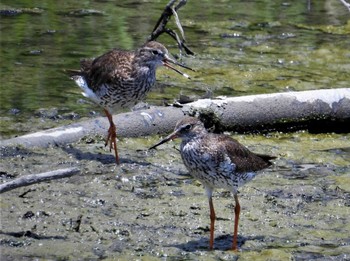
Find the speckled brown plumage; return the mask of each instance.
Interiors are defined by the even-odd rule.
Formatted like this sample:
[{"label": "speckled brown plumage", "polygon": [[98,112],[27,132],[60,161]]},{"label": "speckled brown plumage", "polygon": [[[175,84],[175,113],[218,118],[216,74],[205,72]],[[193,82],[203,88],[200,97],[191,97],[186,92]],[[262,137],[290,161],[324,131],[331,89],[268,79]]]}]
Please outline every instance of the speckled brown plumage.
[{"label": "speckled brown plumage", "polygon": [[153,149],[163,143],[178,137],[182,139],[180,150],[181,156],[185,165],[192,176],[200,181],[205,187],[209,200],[211,224],[210,231],[210,249],[213,249],[214,237],[214,231],[215,213],[212,199],[212,195],[214,188],[222,188],[227,189],[234,194],[235,202],[235,222],[234,237],[232,249],[237,251],[237,242],[238,224],[240,209],[237,193],[238,188],[254,178],[256,174],[255,172],[268,167],[273,163],[269,162],[276,157],[267,155],[257,154],[252,152],[238,142],[227,135],[208,133],[202,122],[195,118],[191,117],[187,117],[177,122],[174,132],[152,147]]},{"label": "speckled brown plumage", "polygon": [[185,68],[190,69],[176,62],[169,57],[167,49],[160,43],[153,41],[147,43],[135,51],[126,51],[114,49],[94,59],[85,59],[81,61],[81,70],[70,70],[71,77],[83,91],[83,95],[93,100],[94,102],[103,107],[110,123],[106,145],[110,140],[110,149],[114,148],[117,163],[119,164],[116,141],[116,125],[113,123],[112,112],[122,108],[129,108],[133,106],[145,97],[155,83],[156,79],[156,69],[160,66],[165,66],[179,73],[188,78],[188,75],[183,73],[172,67],[169,63],[177,64]]}]

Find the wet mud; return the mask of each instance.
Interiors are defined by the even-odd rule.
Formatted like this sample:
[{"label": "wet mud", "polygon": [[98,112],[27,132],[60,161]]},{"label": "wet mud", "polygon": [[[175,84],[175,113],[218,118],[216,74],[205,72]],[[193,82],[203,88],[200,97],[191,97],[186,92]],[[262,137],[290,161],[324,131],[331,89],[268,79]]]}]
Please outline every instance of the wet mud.
[{"label": "wet mud", "polygon": [[61,147],[52,147],[45,149],[1,148],[1,181],[6,182],[22,175],[75,166],[81,169],[81,173],[74,177],[37,184],[1,194],[1,229],[0,234],[1,260],[152,260],[348,260],[350,253],[350,173],[349,166],[350,156],[349,135],[313,135],[311,140],[307,133],[300,132],[292,134],[248,135],[233,136],[253,151],[279,156],[274,165],[240,190],[239,196],[242,208],[239,229],[239,252],[228,251],[232,243],[234,212],[234,201],[229,192],[222,190],[215,191],[214,202],[217,214],[214,251],[208,251],[209,225],[208,202],[200,183],[192,179],[182,163],[178,150],[178,143],[174,142],[160,146],[157,150],[147,151],[148,147],[158,141],[159,137],[132,139],[122,139],[119,143],[121,164],[116,166],[113,155],[104,149],[102,137],[87,137],[76,143]]}]

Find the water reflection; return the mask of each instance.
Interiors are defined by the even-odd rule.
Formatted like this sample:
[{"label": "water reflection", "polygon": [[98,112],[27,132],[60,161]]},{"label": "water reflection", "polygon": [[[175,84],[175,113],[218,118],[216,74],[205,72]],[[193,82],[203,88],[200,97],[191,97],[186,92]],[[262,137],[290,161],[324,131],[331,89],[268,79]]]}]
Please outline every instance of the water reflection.
[{"label": "water reflection", "polygon": [[[186,33],[187,41],[196,53],[196,57],[185,57],[184,62],[198,70],[190,84],[169,71],[161,70],[158,74],[158,87],[147,97],[150,104],[162,104],[164,99],[171,101],[181,94],[202,96],[208,89],[215,95],[238,95],[324,88],[348,87],[349,51],[349,26],[344,26],[349,15],[346,9],[340,4],[336,5],[326,1],[305,1],[293,2],[260,0],[255,1],[190,1],[179,13]],[[17,122],[27,122],[39,108],[57,108],[59,113],[73,112],[88,117],[91,110],[99,110],[89,104],[81,103],[80,91],[62,71],[66,68],[78,68],[80,58],[97,56],[114,47],[133,49],[142,44],[152,29],[167,1],[150,1],[146,2],[124,1],[63,1],[12,1],[6,0],[1,3],[1,10],[17,9],[17,13],[1,16],[1,80],[0,113],[1,137],[13,136],[19,133],[12,125]],[[168,46],[173,53],[179,52],[170,37],[162,36],[159,40]]]}]

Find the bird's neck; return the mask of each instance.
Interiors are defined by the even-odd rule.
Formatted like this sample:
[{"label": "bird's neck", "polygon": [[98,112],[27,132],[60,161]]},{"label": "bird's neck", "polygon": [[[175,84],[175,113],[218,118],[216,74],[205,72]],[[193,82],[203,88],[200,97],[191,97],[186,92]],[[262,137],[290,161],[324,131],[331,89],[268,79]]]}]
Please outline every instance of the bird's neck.
[{"label": "bird's neck", "polygon": [[205,137],[205,133],[193,133],[192,135],[188,135],[184,137],[182,137],[182,143],[185,144],[183,145],[192,143],[197,144],[202,139]]},{"label": "bird's neck", "polygon": [[156,70],[155,66],[139,62],[136,60],[133,67],[133,77],[135,78],[139,78],[141,79],[145,77],[155,79],[156,74]]}]

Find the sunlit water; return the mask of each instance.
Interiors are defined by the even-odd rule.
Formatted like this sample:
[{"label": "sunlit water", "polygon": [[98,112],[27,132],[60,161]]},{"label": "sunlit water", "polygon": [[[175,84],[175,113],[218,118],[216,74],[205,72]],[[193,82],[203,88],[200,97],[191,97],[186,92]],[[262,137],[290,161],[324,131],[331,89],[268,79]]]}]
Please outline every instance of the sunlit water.
[{"label": "sunlit water", "polygon": [[[213,96],[224,95],[231,96],[313,89],[349,87],[350,29],[348,24],[349,14],[343,6],[335,1],[300,1],[294,2],[266,1],[214,1],[191,1],[178,12],[185,31],[188,44],[197,54],[193,57],[184,57],[183,61],[198,71],[190,73],[193,79],[190,81],[168,70],[162,69],[158,70],[158,86],[145,100],[151,104],[162,105],[164,100],[171,102],[181,94],[200,97],[208,91],[212,92]],[[42,125],[38,124],[37,118],[44,116],[55,120],[64,119],[75,119],[101,112],[98,107],[88,102],[82,97],[78,88],[62,71],[67,68],[78,68],[80,58],[95,57],[112,48],[133,49],[141,45],[150,33],[167,1],[149,1],[145,2],[125,1],[26,1],[9,1],[5,0],[1,2],[1,9],[22,8],[23,14],[1,16],[1,56],[0,137],[4,138],[61,124],[53,122],[46,122]],[[174,42],[169,36],[164,35],[158,40],[164,43],[173,54],[179,54]],[[175,28],[173,21],[169,26]]]}]

